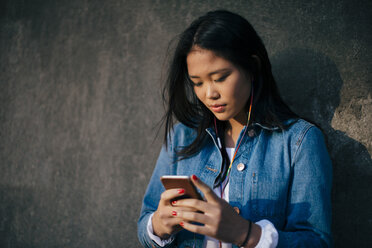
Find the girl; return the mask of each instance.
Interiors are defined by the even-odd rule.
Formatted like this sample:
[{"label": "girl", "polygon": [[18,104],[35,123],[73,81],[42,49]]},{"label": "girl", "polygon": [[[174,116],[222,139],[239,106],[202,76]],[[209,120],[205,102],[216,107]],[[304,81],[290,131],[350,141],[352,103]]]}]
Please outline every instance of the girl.
[{"label": "girl", "polygon": [[[271,67],[265,47],[252,26],[240,15],[223,10],[210,12],[194,21],[180,36],[170,68],[165,92],[168,106],[165,118],[165,140],[144,198],[138,226],[138,238],[145,247],[326,247],[332,244],[330,231],[331,215],[330,195],[332,174],[331,163],[321,131],[315,126],[294,114],[280,97],[271,71]],[[187,193],[183,188],[165,190],[160,181],[161,175],[187,175],[192,177],[192,182],[204,196],[204,200],[192,199],[174,200]],[[179,123],[173,126],[174,117]]]}]

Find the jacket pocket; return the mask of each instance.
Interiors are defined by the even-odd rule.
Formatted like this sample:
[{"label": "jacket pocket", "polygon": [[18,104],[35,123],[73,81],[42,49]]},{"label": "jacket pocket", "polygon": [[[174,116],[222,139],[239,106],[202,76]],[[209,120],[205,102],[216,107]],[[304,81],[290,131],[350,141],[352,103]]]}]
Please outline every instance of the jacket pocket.
[{"label": "jacket pocket", "polygon": [[266,219],[272,220],[273,218],[278,220],[284,217],[286,209],[287,195],[287,180],[278,177],[272,176],[268,177],[264,175],[260,175],[256,172],[252,172],[252,186],[250,199],[251,205],[251,209],[254,215],[257,220]]}]

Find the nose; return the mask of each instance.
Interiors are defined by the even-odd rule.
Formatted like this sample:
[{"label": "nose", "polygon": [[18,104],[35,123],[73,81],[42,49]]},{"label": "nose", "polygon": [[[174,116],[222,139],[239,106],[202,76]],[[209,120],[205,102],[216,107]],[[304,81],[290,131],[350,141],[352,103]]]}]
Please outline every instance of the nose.
[{"label": "nose", "polygon": [[209,99],[218,99],[219,97],[220,96],[218,91],[213,83],[209,83],[206,90],[206,97]]}]

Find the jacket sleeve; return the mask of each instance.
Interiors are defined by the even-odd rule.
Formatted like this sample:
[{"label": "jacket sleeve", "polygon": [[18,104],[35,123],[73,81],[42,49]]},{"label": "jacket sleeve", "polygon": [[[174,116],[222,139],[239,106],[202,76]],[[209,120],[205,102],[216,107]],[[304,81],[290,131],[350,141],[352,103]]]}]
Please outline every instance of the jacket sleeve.
[{"label": "jacket sleeve", "polygon": [[292,165],[292,180],[288,197],[289,201],[287,205],[287,221],[284,230],[278,230],[279,236],[278,247],[332,247],[331,228],[331,198],[332,168],[331,161],[329,157],[322,133],[316,126],[310,126],[301,134],[296,143],[297,148],[293,156]]},{"label": "jacket sleeve", "polygon": [[[161,194],[164,190],[164,188],[160,181],[160,177],[163,175],[171,175],[174,167],[174,157],[172,153],[172,146],[169,141],[168,149],[163,145],[154,170],[146,191],[142,204],[141,212],[140,217],[137,224],[137,232],[138,238],[141,244],[145,247],[161,247],[149,237],[147,230],[147,225],[149,218],[153,212],[157,209]],[[173,242],[162,247],[173,247],[174,243]]]}]

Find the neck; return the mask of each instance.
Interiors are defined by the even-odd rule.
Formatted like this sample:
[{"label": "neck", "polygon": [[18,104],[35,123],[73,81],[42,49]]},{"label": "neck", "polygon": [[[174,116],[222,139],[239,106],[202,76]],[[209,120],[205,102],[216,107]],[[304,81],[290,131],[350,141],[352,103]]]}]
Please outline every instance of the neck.
[{"label": "neck", "polygon": [[247,116],[245,113],[244,116],[239,117],[241,118],[235,118],[231,119],[228,121],[228,125],[225,132],[225,143],[226,147],[235,147],[236,145],[237,140],[241,132],[245,125],[247,125]]}]

